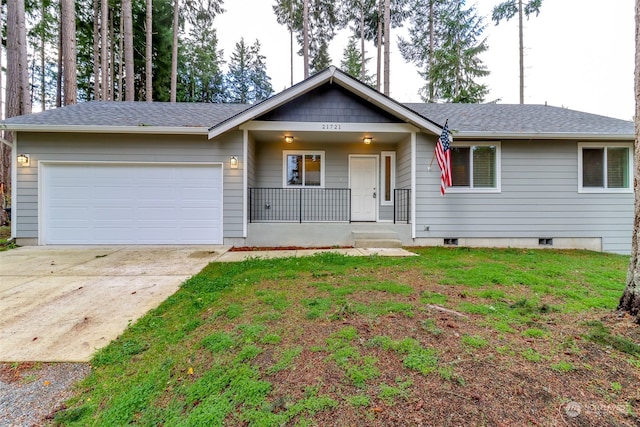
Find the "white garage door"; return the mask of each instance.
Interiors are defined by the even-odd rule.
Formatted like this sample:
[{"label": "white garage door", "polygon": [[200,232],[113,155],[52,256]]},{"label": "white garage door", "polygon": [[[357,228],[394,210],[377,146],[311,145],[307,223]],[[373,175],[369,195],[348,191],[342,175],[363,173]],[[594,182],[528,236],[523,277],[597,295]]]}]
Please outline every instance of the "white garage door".
[{"label": "white garage door", "polygon": [[42,187],[41,238],[43,244],[222,244],[222,165],[146,164],[50,164],[43,165],[41,181]]}]

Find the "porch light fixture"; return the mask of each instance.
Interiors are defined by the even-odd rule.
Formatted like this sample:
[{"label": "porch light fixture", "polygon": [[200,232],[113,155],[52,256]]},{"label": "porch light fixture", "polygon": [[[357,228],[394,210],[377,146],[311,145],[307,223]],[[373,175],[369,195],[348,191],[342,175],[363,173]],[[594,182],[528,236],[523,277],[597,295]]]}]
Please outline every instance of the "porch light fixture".
[{"label": "porch light fixture", "polygon": [[230,159],[230,168],[233,169],[237,169],[238,167],[238,158],[235,156],[231,156]]},{"label": "porch light fixture", "polygon": [[364,137],[363,140],[364,144],[367,145],[371,144],[372,140],[372,138],[370,137]]},{"label": "porch light fixture", "polygon": [[30,165],[30,155],[28,154],[19,154],[17,157],[17,162],[19,166],[24,167],[29,167]]},{"label": "porch light fixture", "polygon": [[284,138],[285,142],[289,144],[293,143],[294,137],[289,135],[286,135]]}]

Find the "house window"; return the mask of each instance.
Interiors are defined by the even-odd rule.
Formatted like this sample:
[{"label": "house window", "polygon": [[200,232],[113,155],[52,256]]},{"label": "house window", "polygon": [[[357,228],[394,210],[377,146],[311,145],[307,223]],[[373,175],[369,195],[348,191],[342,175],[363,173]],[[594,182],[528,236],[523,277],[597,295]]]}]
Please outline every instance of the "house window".
[{"label": "house window", "polygon": [[324,158],[325,156],[323,151],[283,151],[284,187],[324,187]]},{"label": "house window", "polygon": [[631,145],[609,145],[586,143],[581,143],[579,147],[579,192],[631,192],[631,178],[632,164]]},{"label": "house window", "polygon": [[493,192],[500,191],[500,143],[488,143],[486,144],[476,144],[472,145],[456,144],[451,147],[451,156],[452,190],[483,192]]},{"label": "house window", "polygon": [[383,151],[381,154],[381,169],[382,173],[381,180],[381,197],[382,195],[381,205],[393,205],[394,201],[395,177],[395,152],[387,151]]}]

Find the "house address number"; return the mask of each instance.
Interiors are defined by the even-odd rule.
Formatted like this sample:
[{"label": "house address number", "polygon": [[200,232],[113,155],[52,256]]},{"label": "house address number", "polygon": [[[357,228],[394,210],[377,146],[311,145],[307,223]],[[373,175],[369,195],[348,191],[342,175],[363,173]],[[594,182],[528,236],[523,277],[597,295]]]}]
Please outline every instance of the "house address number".
[{"label": "house address number", "polygon": [[324,123],[321,125],[321,129],[324,130],[341,130],[341,124],[333,123]]}]

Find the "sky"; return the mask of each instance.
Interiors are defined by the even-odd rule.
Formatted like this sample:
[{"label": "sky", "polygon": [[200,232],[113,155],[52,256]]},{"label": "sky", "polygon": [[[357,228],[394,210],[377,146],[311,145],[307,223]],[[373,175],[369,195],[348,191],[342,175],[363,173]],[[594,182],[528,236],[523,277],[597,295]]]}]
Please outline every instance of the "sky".
[{"label": "sky", "polygon": [[[525,19],[524,34],[525,56],[525,104],[545,104],[632,121],[635,109],[634,90],[634,0],[543,0],[540,16]],[[290,47],[289,34],[285,26],[278,24],[272,9],[275,0],[225,0],[224,5],[226,12],[218,16],[215,22],[219,43],[218,48],[224,50],[224,57],[227,62],[241,36],[251,45],[257,38],[262,45],[261,52],[266,58],[267,70],[276,93],[290,86]],[[496,26],[490,19],[492,7],[503,0],[467,0],[468,5],[475,4],[479,14],[485,18],[485,35],[489,49],[481,57],[491,75],[478,80],[488,86],[489,93],[485,100],[508,104],[519,103],[519,74],[517,17]],[[424,85],[414,65],[405,63],[397,47],[397,37],[406,34],[406,27],[392,31],[390,96],[400,102],[421,102],[417,91]],[[330,54],[333,65],[339,67],[350,32],[343,29],[330,44]],[[293,82],[297,83],[303,79],[302,57],[295,55]],[[367,56],[373,58],[369,63],[374,69],[376,52],[374,44],[366,44]],[[294,54],[300,46],[294,45]]]}]

